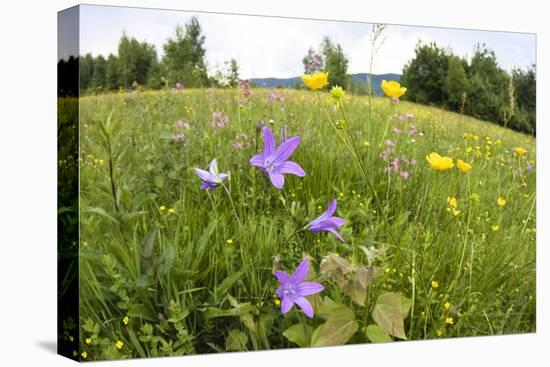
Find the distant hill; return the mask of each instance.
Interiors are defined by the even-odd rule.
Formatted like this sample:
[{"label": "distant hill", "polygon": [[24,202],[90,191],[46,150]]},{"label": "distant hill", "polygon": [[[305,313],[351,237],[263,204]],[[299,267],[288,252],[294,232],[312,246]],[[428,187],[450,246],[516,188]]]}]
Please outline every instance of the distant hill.
[{"label": "distant hill", "polygon": [[[280,87],[285,88],[293,88],[297,84],[302,84],[300,77],[293,77],[289,78],[253,78],[249,80],[257,86],[269,89]],[[372,81],[373,90],[375,95],[381,95],[382,93],[380,86],[382,80],[394,80],[399,81],[402,75],[391,73],[385,74],[373,74]],[[366,82],[368,73],[358,73],[351,75],[353,80],[362,81]]]}]

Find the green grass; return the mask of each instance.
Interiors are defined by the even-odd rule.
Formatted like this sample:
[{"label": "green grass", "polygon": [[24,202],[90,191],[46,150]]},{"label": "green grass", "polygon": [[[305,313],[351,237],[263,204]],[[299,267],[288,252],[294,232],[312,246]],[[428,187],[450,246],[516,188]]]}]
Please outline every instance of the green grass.
[{"label": "green grass", "polygon": [[[266,90],[252,89],[253,99],[239,110],[236,90],[187,90],[182,93],[142,92],[84,97],[80,100],[81,116],[80,179],[81,221],[80,273],[81,349],[90,360],[295,347],[283,334],[293,324],[315,329],[325,321],[318,315],[309,320],[296,307],[285,316],[281,314],[274,295],[278,283],[272,272],[276,269],[292,272],[305,254],[309,254],[312,278],[326,286],[321,295],[310,297],[317,313],[330,299],[352,310],[355,321],[346,343],[366,343],[365,327],[374,324],[372,312],[380,293],[398,292],[413,302],[403,317],[406,339],[486,335],[535,332],[535,170],[527,172],[527,164],[535,165],[535,139],[489,123],[438,109],[404,102],[392,103],[386,98],[374,99],[370,119],[367,97],[348,97],[344,107],[361,161],[381,203],[379,208],[354,159],[336,135],[313,92],[284,90],[284,102],[268,103]],[[285,125],[289,136],[299,135],[303,140],[291,158],[302,166],[308,175],[302,179],[287,175],[283,190],[275,190],[265,175],[247,162],[263,146],[257,127],[259,119],[271,127],[277,137]],[[367,290],[364,306],[352,300],[337,281],[320,273],[321,260],[332,252],[349,261],[351,270],[365,264],[380,272]],[[337,215],[347,220],[341,232],[346,244],[325,233],[295,232],[323,212],[332,197],[338,200]],[[235,213],[223,187],[211,193],[199,190],[200,179],[192,172],[194,167],[205,168],[214,156],[221,172],[231,172],[228,187],[236,209]],[[456,168],[442,172],[432,170],[424,157],[433,151],[472,163],[473,168],[467,175]],[[404,157],[417,163],[400,166],[411,174],[408,180],[384,171],[394,157]],[[224,128],[215,130],[209,125],[216,110],[228,115],[231,122]],[[325,91],[322,96],[331,117],[338,121],[341,116]],[[370,260],[360,246],[385,249],[384,253]],[[389,138],[395,145],[388,161],[379,157]],[[449,212],[447,197],[457,197],[459,215]],[[415,120],[399,121],[391,116],[412,113]],[[528,150],[525,158],[512,153],[516,145]],[[173,126],[176,120],[189,121],[190,130]],[[175,131],[186,135],[183,141],[170,140]],[[498,197],[506,198],[507,204],[500,208],[496,203]],[[415,125],[419,133],[409,136],[409,125]],[[243,149],[235,149],[233,142],[243,143]],[[391,241],[389,230],[398,241]],[[123,341],[120,350],[114,343]]]}]

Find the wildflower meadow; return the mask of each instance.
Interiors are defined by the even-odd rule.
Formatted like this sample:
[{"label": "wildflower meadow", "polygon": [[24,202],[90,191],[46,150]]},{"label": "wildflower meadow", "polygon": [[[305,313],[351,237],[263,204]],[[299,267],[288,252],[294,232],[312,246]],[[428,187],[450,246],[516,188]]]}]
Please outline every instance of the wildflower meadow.
[{"label": "wildflower meadow", "polygon": [[[535,138],[472,117],[398,100],[407,89],[392,80],[383,82],[384,97],[354,96],[337,87],[327,89],[330,73],[317,72],[302,78],[308,90],[268,90],[241,83],[233,89],[179,88],[94,95],[80,98],[80,186],[81,193],[80,302],[79,352],[83,360],[93,360],[366,343],[535,332],[535,239],[536,233]],[[60,159],[61,168],[76,162]]]},{"label": "wildflower meadow", "polygon": [[[88,361],[395,342],[536,332],[536,66],[504,68],[490,46],[476,46],[470,58],[433,43],[404,46],[410,40],[446,30],[392,25],[169,11],[81,5],[76,23],[68,11],[68,24],[80,24],[79,50],[63,55],[58,62],[58,228],[59,232],[58,345],[63,356]],[[530,48],[532,36],[492,32],[496,47],[521,38]],[[481,33],[453,29],[458,46],[473,45]],[[523,49],[506,50],[499,49],[499,60],[520,60]],[[145,29],[155,44],[133,38]],[[112,34],[121,35],[115,52]],[[175,24],[172,35],[162,33]]]}]

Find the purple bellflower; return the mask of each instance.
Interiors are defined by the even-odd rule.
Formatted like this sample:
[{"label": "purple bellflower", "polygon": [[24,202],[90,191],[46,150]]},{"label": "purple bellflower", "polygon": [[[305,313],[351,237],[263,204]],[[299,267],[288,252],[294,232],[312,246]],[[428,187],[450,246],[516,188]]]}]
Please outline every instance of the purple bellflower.
[{"label": "purple bellflower", "polygon": [[228,174],[223,173],[219,173],[216,160],[215,158],[210,162],[209,172],[198,168],[194,168],[195,173],[204,181],[200,184],[200,189],[203,190],[208,189],[215,190],[219,184],[221,184],[223,180],[227,179]]},{"label": "purple bellflower", "polygon": [[310,303],[305,297],[311,295],[321,292],[325,288],[321,284],[313,282],[306,282],[304,281],[308,273],[308,258],[301,261],[294,273],[290,276],[285,272],[279,270],[275,271],[275,275],[281,284],[276,291],[276,295],[281,299],[281,312],[285,314],[290,311],[294,304],[297,304],[309,318],[313,318],[313,309]]},{"label": "purple bellflower", "polygon": [[337,231],[345,222],[345,220],[339,217],[332,216],[336,210],[337,206],[336,199],[333,199],[329,205],[327,210],[317,218],[310,222],[306,227],[312,232],[327,231],[331,233],[341,241],[346,242]]},{"label": "purple bellflower", "polygon": [[284,184],[284,174],[292,174],[300,177],[304,177],[305,173],[301,166],[294,162],[288,160],[301,141],[300,137],[292,137],[285,140],[276,148],[275,139],[270,129],[264,126],[263,131],[264,148],[262,153],[254,156],[250,160],[250,164],[259,168],[268,175],[271,182],[277,189],[281,189]]}]

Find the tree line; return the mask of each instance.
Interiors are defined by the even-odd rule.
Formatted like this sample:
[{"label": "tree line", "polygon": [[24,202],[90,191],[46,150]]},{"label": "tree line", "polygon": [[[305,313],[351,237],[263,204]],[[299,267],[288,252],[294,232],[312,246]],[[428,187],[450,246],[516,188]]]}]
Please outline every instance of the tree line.
[{"label": "tree line", "polygon": [[[207,72],[206,61],[205,39],[198,19],[194,17],[183,27],[177,26],[173,37],[169,38],[163,45],[163,55],[160,59],[154,45],[144,41],[140,41],[123,33],[119,41],[116,55],[110,54],[106,57],[99,55],[95,57],[90,54],[83,55],[77,58],[71,56],[68,60],[59,60],[58,67],[60,73],[69,72],[79,66],[80,94],[123,89],[129,90],[138,86],[155,89],[180,85],[187,87],[202,87],[236,85],[238,81],[238,63],[234,58],[225,62],[226,72],[219,71],[210,77]],[[60,90],[69,90],[71,86],[60,86]]]},{"label": "tree line", "polygon": [[534,64],[526,69],[514,68],[510,73],[499,67],[495,54],[484,45],[476,45],[472,57],[468,60],[453,54],[451,50],[442,48],[435,43],[424,44],[418,43],[415,49],[415,56],[404,66],[401,81],[408,89],[403,99],[419,103],[433,105],[499,124],[526,133],[536,135],[536,69]]}]

